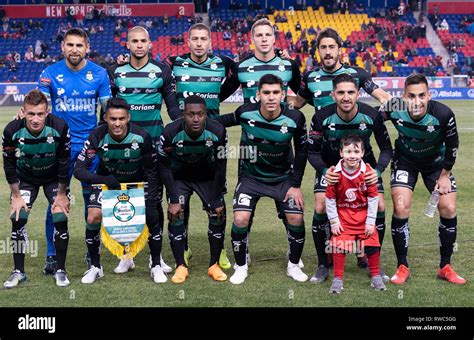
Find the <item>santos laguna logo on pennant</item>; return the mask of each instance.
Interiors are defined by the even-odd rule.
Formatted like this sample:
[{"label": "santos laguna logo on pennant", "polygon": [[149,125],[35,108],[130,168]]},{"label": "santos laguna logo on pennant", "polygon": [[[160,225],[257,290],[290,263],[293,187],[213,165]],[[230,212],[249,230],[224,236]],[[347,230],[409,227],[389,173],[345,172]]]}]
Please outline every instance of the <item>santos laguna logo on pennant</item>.
[{"label": "santos laguna logo on pennant", "polygon": [[144,189],[144,183],[121,183],[121,190],[108,190],[106,186],[102,186],[102,222],[101,235],[102,241],[106,248],[120,259],[130,259],[136,256],[146,245],[149,233],[146,224]]}]

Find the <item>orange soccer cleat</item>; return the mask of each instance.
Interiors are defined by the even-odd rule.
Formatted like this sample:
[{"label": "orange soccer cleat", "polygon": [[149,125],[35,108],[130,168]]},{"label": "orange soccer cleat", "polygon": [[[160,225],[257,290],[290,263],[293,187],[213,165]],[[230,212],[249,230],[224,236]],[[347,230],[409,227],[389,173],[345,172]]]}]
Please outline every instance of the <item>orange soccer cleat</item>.
[{"label": "orange soccer cleat", "polygon": [[410,272],[409,268],[404,265],[400,265],[397,269],[397,270],[394,276],[392,276],[391,281],[391,283],[396,284],[401,284],[405,283],[409,276],[410,276]]},{"label": "orange soccer cleat", "polygon": [[181,265],[176,268],[175,273],[171,279],[172,282],[177,284],[185,282],[189,274],[187,266]]},{"label": "orange soccer cleat", "polygon": [[437,277],[441,279],[445,280],[451,283],[458,284],[464,284],[468,281],[458,275],[457,274],[451,266],[450,264],[446,264],[442,269],[438,269],[437,273]]},{"label": "orange soccer cleat", "polygon": [[215,281],[225,281],[227,280],[227,276],[222,270],[218,263],[215,263],[213,266],[209,267],[208,271],[208,275]]}]

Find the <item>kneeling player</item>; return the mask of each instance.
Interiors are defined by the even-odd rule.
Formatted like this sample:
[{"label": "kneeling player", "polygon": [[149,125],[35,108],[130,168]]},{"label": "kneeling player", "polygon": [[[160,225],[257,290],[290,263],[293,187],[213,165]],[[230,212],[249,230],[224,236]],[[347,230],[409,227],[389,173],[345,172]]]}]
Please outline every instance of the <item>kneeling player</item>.
[{"label": "kneeling player", "polygon": [[161,177],[166,187],[169,201],[169,234],[171,246],[176,262],[176,271],[171,280],[175,283],[183,283],[188,276],[188,269],[184,258],[186,237],[186,227],[184,221],[183,210],[191,195],[196,192],[202,201],[203,207],[209,217],[208,236],[210,247],[210,259],[208,275],[216,281],[225,281],[227,277],[218,264],[220,255],[223,248],[226,222],[225,204],[223,196],[225,190],[227,133],[224,127],[219,123],[207,117],[206,105],[204,99],[196,95],[191,95],[184,100],[183,118],[174,121],[166,126],[160,138],[159,151],[159,167]]},{"label": "kneeling player", "polygon": [[[300,111],[291,109],[286,104],[281,102],[284,96],[283,83],[280,77],[270,74],[260,77],[257,95],[260,100],[256,103],[250,103],[242,105],[233,113],[219,117],[218,121],[223,122],[224,126],[242,125],[241,147],[256,157],[241,158],[238,183],[235,191],[233,208],[234,212],[231,235],[234,254],[236,261],[235,272],[229,280],[234,284],[240,284],[244,282],[248,274],[248,268],[246,254],[249,221],[260,198],[267,197],[274,199],[280,214],[286,217],[288,240],[290,249],[287,270],[287,275],[299,282],[305,282],[308,278],[298,265],[302,252],[305,238],[303,213],[304,205],[303,195],[300,187],[307,158],[307,136],[304,116]],[[292,154],[292,139],[294,146],[294,158]]]},{"label": "kneeling player", "polygon": [[375,225],[378,203],[378,192],[376,183],[367,185],[365,181],[365,175],[372,168],[362,160],[364,153],[364,144],[361,138],[355,134],[341,138],[340,155],[342,159],[336,166],[334,171],[341,174],[340,181],[334,185],[328,185],[326,192],[326,209],[331,228],[332,236],[330,242],[333,253],[334,278],[330,289],[330,293],[341,293],[343,286],[343,279],[345,252],[352,251],[364,251],[367,255],[371,278],[371,286],[377,290],[386,290],[380,272],[380,265],[379,261],[380,245]]},{"label": "kneeling player", "polygon": [[51,208],[55,230],[54,237],[54,244],[56,249],[57,269],[55,275],[56,285],[63,287],[68,286],[69,282],[65,269],[65,262],[69,237],[67,223],[67,214],[69,210],[69,201],[67,195],[67,190],[70,150],[70,139],[68,126],[62,119],[48,113],[48,104],[46,96],[36,89],[25,95],[24,106],[25,118],[10,122],[4,130],[3,143],[3,157],[5,174],[11,190],[11,208],[12,232],[11,236],[14,262],[14,270],[9,278],[4,283],[4,288],[12,288],[27,280],[24,268],[25,253],[28,247],[27,242],[26,225],[29,212],[36,199],[41,185]]},{"label": "kneeling player", "polygon": [[[129,106],[124,99],[112,98],[107,103],[107,108],[104,117],[106,123],[93,131],[90,135],[76,162],[74,174],[76,178],[83,182],[91,184],[105,184],[110,189],[120,189],[120,183],[148,182],[145,191],[145,200],[146,222],[150,235],[148,239],[152,261],[150,274],[155,283],[167,282],[167,278],[160,265],[160,257],[162,245],[162,225],[160,225],[156,199],[157,195],[157,186],[156,167],[157,163],[156,152],[149,134],[137,126],[130,122]],[[94,283],[96,279],[104,275],[100,260],[99,248],[100,244],[100,230],[102,217],[101,204],[101,189],[94,189],[88,203],[88,215],[85,238],[92,264],[89,270],[85,272],[81,282],[87,284]],[[88,166],[97,155],[99,159],[99,166],[96,174],[89,171]]]}]

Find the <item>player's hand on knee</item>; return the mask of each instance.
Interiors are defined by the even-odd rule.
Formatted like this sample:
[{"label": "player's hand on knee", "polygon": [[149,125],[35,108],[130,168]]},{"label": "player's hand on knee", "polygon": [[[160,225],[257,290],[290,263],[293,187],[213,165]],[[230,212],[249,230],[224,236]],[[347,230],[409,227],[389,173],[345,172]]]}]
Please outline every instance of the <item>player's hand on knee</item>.
[{"label": "player's hand on knee", "polygon": [[332,165],[327,171],[325,175],[324,175],[326,180],[329,185],[334,185],[338,183],[340,174],[334,171],[335,169],[334,165],[333,167]]},{"label": "player's hand on knee", "polygon": [[12,199],[11,207],[10,212],[10,216],[13,214],[15,214],[15,221],[18,221],[19,219],[20,214],[20,210],[23,209],[27,212],[29,211],[29,209],[26,203],[21,196],[17,197],[13,196]]},{"label": "player's hand on knee", "polygon": [[375,225],[371,225],[367,224],[365,226],[365,234],[366,236],[370,236],[374,233],[375,227]]},{"label": "player's hand on knee", "polygon": [[170,203],[168,206],[168,212],[167,210],[168,215],[168,219],[171,224],[175,222],[178,219],[180,219],[184,217],[183,215],[183,211],[181,207],[181,204],[177,203]]},{"label": "player's hand on knee", "polygon": [[300,188],[290,187],[285,196],[284,201],[285,202],[287,202],[290,197],[293,198],[294,203],[298,210],[299,209],[304,210],[304,198],[302,192]]},{"label": "player's hand on knee", "polygon": [[67,215],[69,212],[70,204],[69,206],[69,201],[68,197],[64,194],[58,194],[55,199],[51,208],[52,211],[59,209],[62,212]]},{"label": "player's hand on knee", "polygon": [[372,185],[377,183],[378,181],[378,174],[376,170],[372,169],[370,171],[366,172],[365,177],[365,181],[367,185]]},{"label": "player's hand on knee", "polygon": [[344,230],[340,223],[339,219],[332,219],[334,220],[330,220],[331,229],[331,233],[337,236],[338,235],[340,235]]},{"label": "player's hand on knee", "polygon": [[440,176],[435,187],[435,190],[438,190],[441,195],[449,193],[451,190],[451,182],[448,176]]},{"label": "player's hand on knee", "polygon": [[222,206],[214,209],[214,211],[216,215],[217,221],[221,222],[225,216],[225,211],[224,206]]}]

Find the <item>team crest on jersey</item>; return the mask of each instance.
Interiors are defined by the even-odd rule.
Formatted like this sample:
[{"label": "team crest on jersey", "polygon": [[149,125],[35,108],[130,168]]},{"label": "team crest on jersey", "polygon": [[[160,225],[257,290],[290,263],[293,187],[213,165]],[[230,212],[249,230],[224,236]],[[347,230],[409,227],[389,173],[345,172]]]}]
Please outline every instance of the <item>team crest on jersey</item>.
[{"label": "team crest on jersey", "polygon": [[132,142],[131,147],[133,150],[137,150],[139,147],[137,140],[133,139]]},{"label": "team crest on jersey", "polygon": [[57,95],[60,96],[65,93],[65,90],[62,88],[58,88],[57,91]]},{"label": "team crest on jersey", "polygon": [[89,81],[92,81],[94,79],[93,76],[92,72],[90,71],[88,71],[86,75],[86,79]]},{"label": "team crest on jersey", "polygon": [[54,143],[54,137],[50,134],[48,134],[47,139],[48,140],[46,140],[48,144],[50,144]]},{"label": "team crest on jersey", "polygon": [[212,137],[208,137],[205,144],[207,148],[208,147],[212,147],[213,143],[213,142],[211,138]]},{"label": "team crest on jersey", "polygon": [[285,66],[282,60],[279,64],[278,70],[281,72],[284,72],[285,70]]},{"label": "team crest on jersey", "polygon": [[288,131],[288,126],[286,122],[284,122],[281,127],[280,131],[281,133],[286,134]]},{"label": "team crest on jersey", "polygon": [[253,80],[248,80],[247,83],[247,87],[249,88],[255,85],[256,82]]},{"label": "team crest on jersey", "polygon": [[362,120],[359,125],[359,130],[363,131],[367,129],[367,126],[365,121],[363,120]]},{"label": "team crest on jersey", "polygon": [[156,79],[156,72],[153,68],[149,73],[148,76],[150,79]]},{"label": "team crest on jersey", "polygon": [[181,77],[181,81],[184,82],[188,80],[189,78],[190,80],[190,75],[186,74],[183,74]]},{"label": "team crest on jersey", "polygon": [[430,132],[430,133],[435,131],[435,129],[431,122],[432,121],[430,121],[427,127],[427,131]]},{"label": "team crest on jersey", "polygon": [[216,70],[218,66],[217,65],[214,61],[212,63],[211,61],[210,67],[212,70]]}]

